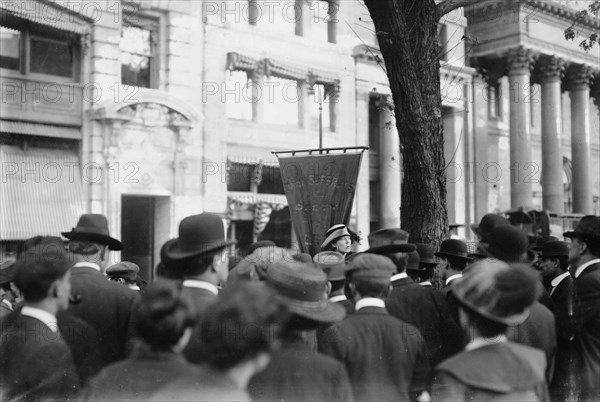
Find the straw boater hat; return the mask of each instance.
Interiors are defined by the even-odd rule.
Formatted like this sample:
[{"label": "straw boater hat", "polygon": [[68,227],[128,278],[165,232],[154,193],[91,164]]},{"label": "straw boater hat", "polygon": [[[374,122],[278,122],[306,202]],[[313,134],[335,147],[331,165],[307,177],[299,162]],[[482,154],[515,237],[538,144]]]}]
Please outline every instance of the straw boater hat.
[{"label": "straw boater hat", "polygon": [[439,251],[434,254],[438,257],[446,258],[450,257],[457,258],[469,261],[472,259],[468,257],[468,252],[467,245],[463,241],[455,239],[447,239],[441,243]]},{"label": "straw boater hat", "polygon": [[408,232],[398,228],[387,228],[378,230],[369,234],[368,239],[370,247],[365,253],[380,254],[387,254],[400,252],[407,253],[416,250],[416,245],[408,243],[409,236]]},{"label": "straw boater hat", "polygon": [[341,253],[334,251],[324,251],[315,255],[313,258],[315,264],[326,273],[329,281],[336,281],[345,279],[345,275],[349,268],[345,261],[344,257]]},{"label": "straw boater hat", "polygon": [[180,260],[203,255],[224,248],[229,245],[236,244],[236,241],[225,241],[223,223],[220,217],[214,214],[206,213],[190,216],[183,219],[179,226],[179,237],[166,242],[162,251],[168,260]]},{"label": "straw boater hat", "polygon": [[80,218],[76,226],[69,232],[62,232],[61,234],[68,239],[75,241],[81,240],[108,246],[109,250],[122,250],[123,246],[121,242],[109,235],[108,223],[106,217],[100,214],[83,214]]},{"label": "straw boater hat", "polygon": [[287,258],[270,264],[267,270],[266,281],[273,285],[286,300],[289,311],[299,316],[323,323],[332,323],[343,319],[346,314],[345,308],[324,298],[327,281],[325,273],[320,270],[312,263],[292,262]]}]

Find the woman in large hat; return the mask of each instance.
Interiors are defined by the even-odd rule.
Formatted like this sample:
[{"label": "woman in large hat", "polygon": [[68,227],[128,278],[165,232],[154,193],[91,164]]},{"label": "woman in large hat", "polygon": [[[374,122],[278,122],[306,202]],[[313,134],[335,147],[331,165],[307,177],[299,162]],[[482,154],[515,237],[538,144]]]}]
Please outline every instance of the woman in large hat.
[{"label": "woman in large hat", "polygon": [[340,253],[345,257],[348,257],[351,253],[351,247],[355,242],[360,244],[361,238],[357,233],[353,231],[343,224],[336,224],[329,228],[325,234],[325,239],[321,246],[321,251],[336,251]]}]

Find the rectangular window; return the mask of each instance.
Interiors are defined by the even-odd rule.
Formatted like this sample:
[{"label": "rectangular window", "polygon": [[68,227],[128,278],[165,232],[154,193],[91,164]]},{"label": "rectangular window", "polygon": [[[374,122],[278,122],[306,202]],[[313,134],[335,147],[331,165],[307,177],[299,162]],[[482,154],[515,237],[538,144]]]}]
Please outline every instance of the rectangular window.
[{"label": "rectangular window", "polygon": [[228,118],[252,121],[253,119],[254,89],[252,83],[252,79],[246,71],[235,70],[229,72],[229,75],[224,93]]},{"label": "rectangular window", "polygon": [[149,88],[157,88],[158,61],[156,57],[158,40],[158,21],[152,20],[143,20],[136,16],[138,24],[134,25],[126,22],[123,24],[121,34],[121,52],[120,56],[121,66],[121,80],[122,84]]},{"label": "rectangular window", "polygon": [[30,72],[35,73],[39,73],[64,77],[73,77],[73,66],[74,50],[72,45],[67,41],[62,41],[35,36],[31,36],[30,43]]},{"label": "rectangular window", "polygon": [[[250,2],[250,7],[251,15],[249,18],[251,25],[254,21],[258,26],[273,32],[284,34],[295,35],[296,31],[296,4],[295,0],[272,1],[270,0],[255,0]],[[252,10],[253,6],[256,9]]]},{"label": "rectangular window", "polygon": [[20,68],[21,31],[16,30],[4,27],[0,27],[0,68],[4,68],[14,70],[19,70]]},{"label": "rectangular window", "polygon": [[311,20],[308,38],[317,42],[328,42],[329,36],[329,9],[330,3],[327,1],[315,0],[310,2],[310,11],[309,16]]},{"label": "rectangular window", "polygon": [[300,98],[298,81],[274,76],[266,77],[262,87],[262,96],[264,107],[264,122],[268,123],[293,126],[299,127],[299,102]]}]

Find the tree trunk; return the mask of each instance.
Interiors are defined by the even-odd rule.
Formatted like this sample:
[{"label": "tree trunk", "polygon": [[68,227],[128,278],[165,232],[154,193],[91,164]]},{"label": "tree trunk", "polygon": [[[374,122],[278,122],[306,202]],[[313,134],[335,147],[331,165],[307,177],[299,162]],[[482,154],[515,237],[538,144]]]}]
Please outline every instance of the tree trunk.
[{"label": "tree trunk", "polygon": [[439,54],[437,29],[439,14],[434,0],[364,0],[374,24],[389,80],[394,102],[395,113],[403,160],[404,176],[402,183],[401,214],[401,227],[410,233],[410,241],[426,243],[437,246],[448,229],[448,219],[446,203],[446,185],[441,108]]}]

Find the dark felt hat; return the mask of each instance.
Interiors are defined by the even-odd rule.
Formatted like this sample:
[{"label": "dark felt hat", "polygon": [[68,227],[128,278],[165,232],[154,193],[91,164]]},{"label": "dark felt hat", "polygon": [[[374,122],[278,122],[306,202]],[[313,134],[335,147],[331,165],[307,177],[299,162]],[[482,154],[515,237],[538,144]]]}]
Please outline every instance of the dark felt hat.
[{"label": "dark felt hat", "polygon": [[323,270],[327,276],[329,281],[336,281],[345,279],[345,274],[349,269],[349,265],[347,265],[342,254],[335,251],[322,251],[314,256],[313,260],[317,267]]},{"label": "dark felt hat", "polygon": [[567,242],[559,241],[550,241],[543,244],[541,251],[541,257],[543,258],[566,257],[568,257],[569,253],[569,245]]},{"label": "dark felt hat", "polygon": [[369,234],[368,239],[370,248],[365,252],[375,254],[387,254],[399,252],[407,253],[416,250],[416,245],[408,243],[409,236],[408,232],[398,228],[387,228],[378,230]]},{"label": "dark felt hat", "polygon": [[490,257],[509,262],[520,262],[524,257],[528,248],[528,238],[527,234],[518,228],[512,225],[504,226],[502,225],[495,227],[489,235],[488,244],[480,243],[479,247]]},{"label": "dark felt hat", "polygon": [[372,278],[379,279],[381,278],[389,280],[396,270],[396,267],[390,258],[381,255],[364,253],[352,260],[349,264],[348,274],[354,279],[367,279]]},{"label": "dark felt hat", "polygon": [[123,246],[121,242],[114,238],[110,237],[107,220],[105,216],[100,214],[83,214],[79,219],[77,226],[73,228],[70,232],[62,232],[61,234],[68,239],[76,241],[78,240],[90,242],[108,246],[109,250],[123,250]]},{"label": "dark felt hat", "polygon": [[460,240],[454,239],[447,239],[441,243],[439,251],[435,253],[435,256],[440,257],[451,257],[460,258],[466,260],[472,260],[468,256],[468,251],[466,243]]},{"label": "dark felt hat", "polygon": [[534,244],[531,248],[531,250],[535,251],[539,251],[538,252],[542,250],[542,247],[545,243],[553,241],[557,241],[559,240],[557,237],[548,235],[546,236],[541,236],[536,239]]},{"label": "dark felt hat", "polygon": [[573,230],[562,234],[565,237],[573,238],[573,237],[585,239],[596,239],[600,242],[600,216],[589,215],[583,216],[579,222]]},{"label": "dark felt hat", "polygon": [[263,241],[258,241],[252,244],[248,247],[248,254],[252,254],[256,249],[266,247],[276,247],[276,245],[273,241],[267,240],[261,240]]},{"label": "dark felt hat", "polygon": [[471,224],[470,226],[474,233],[480,237],[481,241],[486,243],[489,241],[488,237],[491,233],[494,228],[498,226],[505,226],[510,225],[510,221],[504,217],[497,214],[490,213],[483,216],[479,224]]},{"label": "dark felt hat", "polygon": [[0,285],[8,283],[13,282],[16,274],[16,270],[17,266],[16,264],[16,260],[12,259],[8,259],[0,264]]},{"label": "dark felt hat", "polygon": [[419,255],[419,265],[423,267],[423,268],[434,267],[438,264],[436,260],[433,248],[429,244],[421,243],[416,243],[417,251]]},{"label": "dark felt hat", "polygon": [[122,261],[117,263],[110,266],[106,271],[107,276],[114,277],[119,277],[133,281],[137,278],[138,273],[140,269],[138,265],[132,262]]},{"label": "dark felt hat", "polygon": [[305,263],[293,261],[288,259],[275,262],[269,265],[266,275],[266,281],[273,285],[285,299],[289,310],[295,314],[318,322],[331,323],[339,321],[345,317],[347,311],[340,305],[326,300],[325,293],[327,278],[324,272],[320,270],[312,263]]},{"label": "dark felt hat", "polygon": [[420,259],[419,253],[415,250],[408,253],[407,266],[407,271],[420,271],[419,267]]},{"label": "dark felt hat", "polygon": [[223,223],[221,219],[218,215],[207,213],[201,213],[201,214],[189,216],[183,219],[179,226],[179,237],[166,242],[163,248],[163,251],[167,259],[178,260],[199,256],[224,248],[229,245],[237,243],[234,241],[229,241],[225,240]]}]

